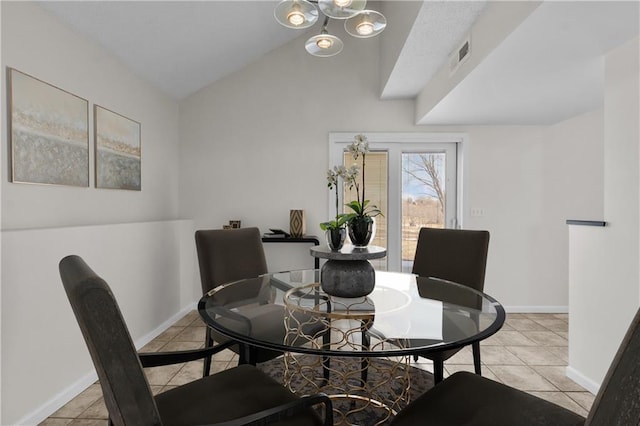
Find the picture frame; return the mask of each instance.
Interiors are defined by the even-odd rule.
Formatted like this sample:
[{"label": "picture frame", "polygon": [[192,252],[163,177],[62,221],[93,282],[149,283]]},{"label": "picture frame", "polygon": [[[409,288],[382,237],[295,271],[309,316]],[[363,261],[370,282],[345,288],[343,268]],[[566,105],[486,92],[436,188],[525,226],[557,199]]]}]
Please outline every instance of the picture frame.
[{"label": "picture frame", "polygon": [[141,191],[141,124],[131,119],[98,105],[94,105],[95,180],[96,188],[131,190]]},{"label": "picture frame", "polygon": [[11,183],[21,183],[89,187],[89,102],[85,99],[8,66],[9,90],[9,130],[11,157]]}]

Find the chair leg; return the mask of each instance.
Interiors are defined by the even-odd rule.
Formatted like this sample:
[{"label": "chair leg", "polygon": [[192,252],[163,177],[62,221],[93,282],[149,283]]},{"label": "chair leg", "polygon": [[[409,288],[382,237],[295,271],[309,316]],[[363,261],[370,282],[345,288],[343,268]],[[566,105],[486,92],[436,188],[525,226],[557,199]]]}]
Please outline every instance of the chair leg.
[{"label": "chair leg", "polygon": [[247,364],[255,366],[257,363],[257,352],[256,348],[250,345],[239,344],[239,360],[238,365]]},{"label": "chair leg", "polygon": [[434,372],[434,385],[436,385],[442,381],[443,379],[443,360],[441,359],[435,359],[433,360]]},{"label": "chair leg", "polygon": [[472,343],[472,349],[474,362],[475,372],[476,374],[481,375],[481,371],[480,350],[480,342],[476,342]]},{"label": "chair leg", "polygon": [[[364,356],[361,360],[361,374],[362,388],[366,385],[368,379],[368,375],[369,359]],[[370,337],[366,329],[363,326],[361,336],[362,341],[362,345],[368,352],[370,349]]]},{"label": "chair leg", "polygon": [[238,365],[247,364],[248,362],[246,350],[246,345],[242,344],[239,343],[238,352],[239,359],[238,361]]},{"label": "chair leg", "polygon": [[[328,383],[330,376],[330,357],[324,355],[322,359],[323,371],[323,385],[326,385]],[[330,349],[330,329],[328,329],[323,332],[322,339],[323,343],[322,344],[323,349],[328,350]]]},{"label": "chair leg", "polygon": [[414,362],[417,362],[419,357],[417,354],[414,354],[413,357]]},{"label": "chair leg", "polygon": [[[210,374],[211,365],[212,361],[212,356],[204,357],[203,377],[209,376]],[[213,340],[211,334],[211,330],[208,326],[206,329],[205,342],[205,347],[213,346]]]}]

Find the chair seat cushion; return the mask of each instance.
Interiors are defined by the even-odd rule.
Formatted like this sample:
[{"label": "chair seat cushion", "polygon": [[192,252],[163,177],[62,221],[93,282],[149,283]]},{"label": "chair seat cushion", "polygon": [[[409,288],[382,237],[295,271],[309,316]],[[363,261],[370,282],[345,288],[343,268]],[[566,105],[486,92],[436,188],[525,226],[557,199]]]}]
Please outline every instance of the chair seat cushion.
[{"label": "chair seat cushion", "polygon": [[[231,420],[298,399],[294,394],[260,370],[250,365],[241,365],[167,391],[156,396],[156,402],[164,425],[198,425],[214,423]],[[320,425],[321,421],[313,411],[310,409],[299,415],[278,423],[278,425]]]},{"label": "chair seat cushion", "polygon": [[398,426],[424,424],[435,425],[490,425],[494,426],[531,425],[582,425],[586,420],[577,414],[564,408],[524,392],[468,372],[460,372],[454,374],[412,402],[394,418],[392,425]]}]

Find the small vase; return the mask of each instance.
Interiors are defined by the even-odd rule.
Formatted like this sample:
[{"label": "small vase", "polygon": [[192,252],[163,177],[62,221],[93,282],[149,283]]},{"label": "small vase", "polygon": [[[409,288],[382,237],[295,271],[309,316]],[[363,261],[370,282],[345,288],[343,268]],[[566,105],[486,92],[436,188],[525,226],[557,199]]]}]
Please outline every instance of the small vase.
[{"label": "small vase", "polygon": [[349,221],[348,228],[349,236],[352,244],[356,247],[366,247],[374,236],[375,230],[375,222],[373,218],[368,216],[356,216]]},{"label": "small vase", "polygon": [[327,229],[325,234],[328,247],[333,251],[339,251],[343,247],[346,237],[346,228],[339,228],[337,229]]}]

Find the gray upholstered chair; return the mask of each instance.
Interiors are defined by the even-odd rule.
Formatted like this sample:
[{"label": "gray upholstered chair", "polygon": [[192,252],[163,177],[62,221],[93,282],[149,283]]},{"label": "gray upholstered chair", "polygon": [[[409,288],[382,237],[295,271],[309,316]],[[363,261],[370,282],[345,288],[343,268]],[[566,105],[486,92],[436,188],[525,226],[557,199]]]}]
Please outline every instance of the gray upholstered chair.
[{"label": "gray upholstered chair", "polygon": [[[260,232],[257,227],[225,230],[199,230],[195,232],[195,237],[201,281],[202,290],[204,294],[222,284],[244,279],[257,277],[268,272],[267,265]],[[248,363],[253,365],[275,358],[283,353],[239,344],[230,348],[239,354],[239,364]],[[266,328],[267,332],[284,334],[284,312],[281,306],[273,304],[267,306],[277,312],[267,317],[274,318],[273,323]],[[205,342],[206,347],[213,345],[214,341],[221,343],[228,342],[228,338],[219,334],[207,327],[206,331]],[[209,374],[211,360],[205,358],[204,375]]]},{"label": "gray upholstered chair", "polygon": [[[450,281],[467,286],[479,291],[483,291],[490,233],[488,231],[451,229],[421,228],[419,234],[412,272],[422,277],[434,277]],[[434,364],[434,380],[436,384],[443,380],[443,362],[458,352],[461,348],[431,353],[418,353],[414,357],[422,356],[432,360]],[[481,374],[480,347],[479,342],[474,342],[472,348],[475,370],[476,374]]]},{"label": "gray upholstered chair", "polygon": [[[153,396],[142,367],[191,361],[213,353],[216,348],[142,355],[137,353],[117,303],[107,283],[92,271],[88,265],[78,256],[68,256],[61,261],[59,267],[65,290],[97,371],[105,402],[112,423],[116,425],[172,425],[235,424],[332,425],[331,401],[324,395],[299,398],[254,366],[242,365],[192,382]],[[324,424],[312,407],[317,404],[324,404]]]},{"label": "gray upholstered chair", "polygon": [[608,426],[617,425],[622,426],[640,424],[640,309],[636,314],[607,373],[586,419],[571,411],[535,396],[471,373],[461,372],[454,374],[412,402],[395,417],[392,426],[408,426],[420,424],[442,425],[545,426],[577,425]]}]

